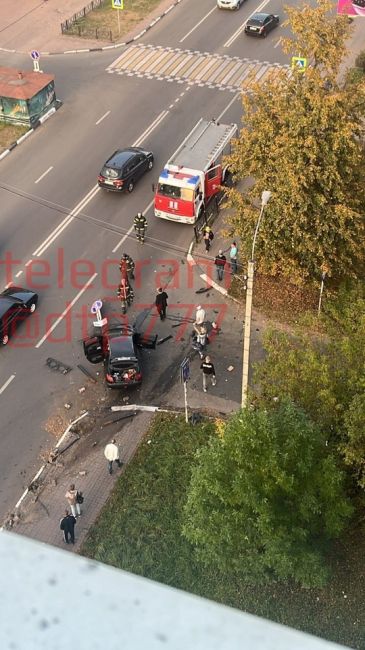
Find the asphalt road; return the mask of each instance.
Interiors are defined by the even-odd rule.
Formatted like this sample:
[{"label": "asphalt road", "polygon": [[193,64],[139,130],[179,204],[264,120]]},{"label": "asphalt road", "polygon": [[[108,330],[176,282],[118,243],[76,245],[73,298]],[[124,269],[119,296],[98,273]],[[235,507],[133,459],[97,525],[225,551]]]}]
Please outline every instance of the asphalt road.
[{"label": "asphalt road", "polygon": [[[11,509],[39,465],[40,452],[54,444],[44,429],[46,420],[63,401],[64,396],[74,383],[78,386],[83,380],[74,371],[66,376],[50,372],[44,362],[50,355],[74,367],[83,360],[80,345],[83,308],[87,311],[95,298],[114,294],[113,284],[118,283],[117,262],[119,254],[126,249],[135,260],[144,259],[140,285],[136,287],[136,301],[141,307],[153,302],[156,284],[163,284],[175,274],[170,293],[176,303],[196,304],[183,260],[192,236],[190,227],[158,220],[153,217],[151,183],[157,179],[159,170],[201,116],[239,123],[241,114],[239,96],[228,92],[153,79],[107,73],[106,69],[123,51],[104,52],[43,58],[42,69],[55,74],[57,94],[65,104],[56,114],[0,164],[0,251],[1,259],[8,250],[15,260],[11,280],[22,285],[41,285],[39,310],[19,332],[20,337],[1,351],[0,384],[1,417],[0,456],[0,519]],[[218,11],[213,0],[185,0],[142,39],[141,43],[223,55],[264,62],[288,64],[280,49],[279,40],[286,30],[278,28],[264,40],[245,37],[242,30],[245,20],[258,7],[283,16],[283,3],[276,0],[264,3],[246,2],[237,13]],[[95,183],[101,165],[113,150],[137,142],[155,153],[155,168],[139,182],[132,195],[118,195],[99,190]],[[166,390],[181,356],[181,343],[149,364],[152,372],[140,399],[157,398]],[[149,222],[148,239],[142,250],[130,234],[133,217],[138,210],[144,210]],[[1,54],[0,65],[30,67],[29,59]],[[0,270],[1,286],[9,280],[3,266]],[[107,268],[106,260],[116,261]]]}]

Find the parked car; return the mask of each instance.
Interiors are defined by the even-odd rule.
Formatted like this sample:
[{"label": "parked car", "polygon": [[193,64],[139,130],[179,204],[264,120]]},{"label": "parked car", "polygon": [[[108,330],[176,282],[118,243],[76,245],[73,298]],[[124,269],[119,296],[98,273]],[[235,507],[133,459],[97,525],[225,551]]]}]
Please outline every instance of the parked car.
[{"label": "parked car", "polygon": [[104,362],[105,379],[108,387],[113,388],[120,388],[136,386],[141,384],[143,377],[141,359],[141,348],[154,349],[156,345],[157,335],[148,337],[135,331],[133,327],[121,323],[114,325],[106,325],[101,334],[96,334],[88,338],[83,341],[84,353],[89,362],[94,364]]},{"label": "parked car", "polygon": [[125,191],[132,192],[136,183],[143,174],[152,169],[154,161],[153,153],[137,147],[132,147],[115,151],[109,159],[105,163],[98,177],[98,182],[99,186],[111,191],[115,191],[120,192]]},{"label": "parked car", "polygon": [[36,310],[38,299],[38,295],[32,291],[28,289],[14,286],[10,286],[0,294],[0,341],[2,345],[6,345],[18,326],[23,322],[24,318]]},{"label": "parked car", "polygon": [[221,9],[223,9],[238,10],[243,2],[243,0],[217,0],[217,7]]},{"label": "parked car", "polygon": [[258,36],[266,37],[269,32],[276,27],[279,23],[279,17],[278,15],[262,13],[255,13],[248,19],[244,30],[247,35]]}]

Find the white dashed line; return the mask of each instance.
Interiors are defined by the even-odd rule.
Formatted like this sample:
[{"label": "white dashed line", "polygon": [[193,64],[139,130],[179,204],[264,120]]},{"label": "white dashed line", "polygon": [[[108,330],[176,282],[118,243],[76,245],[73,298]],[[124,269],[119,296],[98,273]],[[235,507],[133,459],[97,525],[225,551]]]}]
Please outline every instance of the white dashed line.
[{"label": "white dashed line", "polygon": [[35,182],[35,184],[38,184],[53,168],[53,166],[50,166]]},{"label": "white dashed line", "polygon": [[5,391],[8,386],[13,380],[15,377],[15,375],[11,375],[9,378],[3,385],[0,389],[0,395]]},{"label": "white dashed line", "polygon": [[110,110],[108,111],[100,118],[98,119],[100,120],[96,121],[95,125],[99,125],[110,113],[111,112]]}]

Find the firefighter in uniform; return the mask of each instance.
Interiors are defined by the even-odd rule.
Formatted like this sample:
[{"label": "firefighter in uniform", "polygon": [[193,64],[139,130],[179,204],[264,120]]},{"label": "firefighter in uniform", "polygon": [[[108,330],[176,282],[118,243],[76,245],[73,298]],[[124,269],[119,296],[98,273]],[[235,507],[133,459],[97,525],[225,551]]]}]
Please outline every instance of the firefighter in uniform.
[{"label": "firefighter in uniform", "polygon": [[133,289],[129,283],[124,279],[122,279],[117,291],[117,294],[120,299],[122,303],[126,303],[129,307],[133,301],[134,297],[134,293]]},{"label": "firefighter in uniform", "polygon": [[140,212],[138,212],[134,219],[134,227],[136,234],[137,238],[140,243],[144,243],[145,237],[145,232],[147,228],[147,221],[144,215]]},{"label": "firefighter in uniform", "polygon": [[123,278],[123,272],[124,270],[128,278],[133,279],[134,279],[134,276],[135,264],[132,258],[127,253],[123,253],[122,257],[121,258],[119,266],[119,270],[121,271]]}]

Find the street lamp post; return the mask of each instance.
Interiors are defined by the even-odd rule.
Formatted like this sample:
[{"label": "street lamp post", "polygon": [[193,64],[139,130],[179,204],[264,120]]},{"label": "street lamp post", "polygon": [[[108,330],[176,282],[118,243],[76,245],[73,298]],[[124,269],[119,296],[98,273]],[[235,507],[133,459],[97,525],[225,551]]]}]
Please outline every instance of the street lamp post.
[{"label": "street lamp post", "polygon": [[242,380],[242,397],[241,404],[242,408],[247,408],[248,390],[249,362],[250,349],[251,327],[252,302],[253,298],[254,266],[254,254],[256,241],[260,225],[263,215],[265,207],[270,199],[271,195],[271,191],[263,190],[261,197],[261,207],[259,216],[255,228],[252,246],[251,258],[248,262],[247,284],[246,299],[244,330],[243,361]]}]

